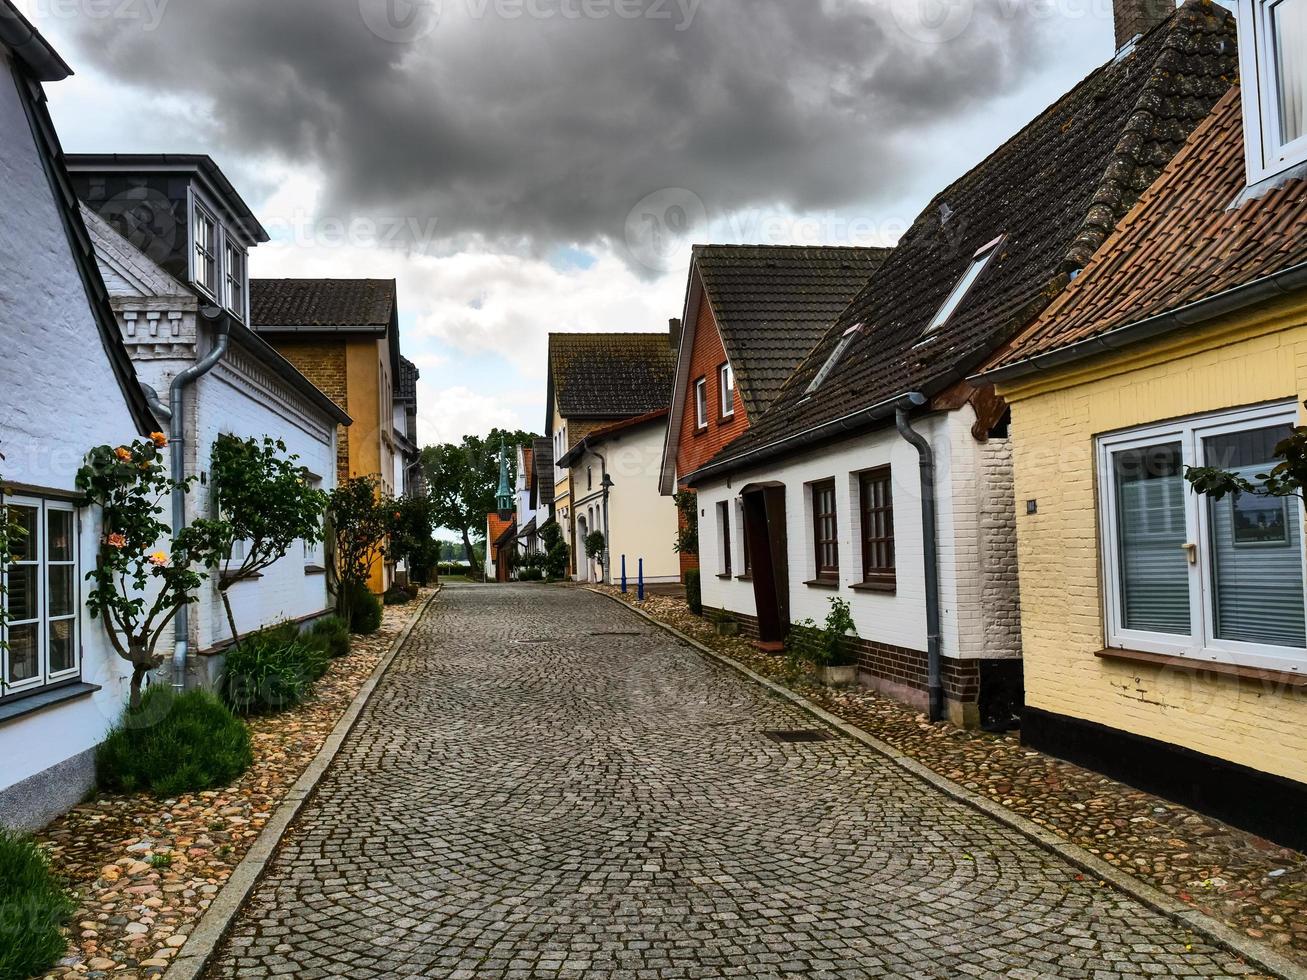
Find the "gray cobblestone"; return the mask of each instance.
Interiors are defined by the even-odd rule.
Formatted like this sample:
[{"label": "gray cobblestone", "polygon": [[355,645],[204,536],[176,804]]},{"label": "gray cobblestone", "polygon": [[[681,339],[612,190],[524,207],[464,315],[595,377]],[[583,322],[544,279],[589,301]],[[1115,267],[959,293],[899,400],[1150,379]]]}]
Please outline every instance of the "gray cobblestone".
[{"label": "gray cobblestone", "polygon": [[814,727],[810,717],[589,593],[539,587],[447,588],[400,653],[315,796],[305,808],[210,968],[209,977],[638,978],[790,977],[841,978],[1221,977],[1246,972],[1230,954],[1199,942],[1167,918],[1084,876],[1019,835],[912,778],[867,749],[846,739],[778,744],[763,731]]}]

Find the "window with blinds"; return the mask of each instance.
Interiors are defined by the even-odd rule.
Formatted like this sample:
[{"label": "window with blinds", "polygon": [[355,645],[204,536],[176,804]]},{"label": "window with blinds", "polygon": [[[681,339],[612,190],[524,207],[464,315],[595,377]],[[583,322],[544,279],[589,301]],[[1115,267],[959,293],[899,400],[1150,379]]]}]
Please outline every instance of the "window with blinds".
[{"label": "window with blinds", "polygon": [[816,578],[823,581],[838,581],[839,566],[838,557],[838,533],[834,479],[812,484],[811,490],[813,517],[813,529]]},{"label": "window with blinds", "polygon": [[892,587],[895,583],[895,553],[891,474],[889,466],[862,473],[859,479],[863,584]]}]

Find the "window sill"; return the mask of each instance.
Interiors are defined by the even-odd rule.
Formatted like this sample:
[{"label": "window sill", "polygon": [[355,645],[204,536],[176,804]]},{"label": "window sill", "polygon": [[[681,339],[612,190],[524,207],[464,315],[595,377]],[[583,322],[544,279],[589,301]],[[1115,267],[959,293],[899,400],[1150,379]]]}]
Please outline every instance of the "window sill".
[{"label": "window sill", "polygon": [[704,436],[709,432],[709,427],[705,424],[704,426],[696,426],[692,436],[696,438],[699,437]]},{"label": "window sill", "polygon": [[811,588],[825,589],[834,591],[839,589],[839,584],[837,580],[821,579],[806,580],[803,584]]},{"label": "window sill", "polygon": [[224,576],[220,577],[219,582],[220,587],[225,588],[235,584],[248,581],[255,581],[263,577],[263,572],[257,572],[253,574],[241,577],[239,580]]},{"label": "window sill", "polygon": [[896,594],[896,582],[866,581],[854,583],[848,587],[855,591],[891,594]]},{"label": "window sill", "polygon": [[314,564],[309,564],[304,566],[304,575],[325,575],[327,569],[323,566]]},{"label": "window sill", "polygon": [[718,425],[725,425],[734,421],[736,415],[732,414],[732,415],[719,416],[717,420]]},{"label": "window sill", "polygon": [[751,582],[753,579],[752,575],[747,573],[736,576],[737,581],[747,582]]},{"label": "window sill", "polygon": [[99,685],[81,682],[77,682],[58,687],[39,691],[32,694],[15,696],[14,700],[0,704],[0,724],[21,718],[53,706],[87,697],[102,689]]},{"label": "window sill", "polygon": [[1307,673],[1301,673],[1202,660],[1190,657],[1152,653],[1118,648],[1105,648],[1094,653],[1099,658],[1180,670],[1200,674],[1214,674],[1244,680],[1267,681],[1293,688],[1307,689]]},{"label": "window sill", "polygon": [[734,577],[729,573],[721,573],[716,575],[716,578],[720,580],[730,580]]}]

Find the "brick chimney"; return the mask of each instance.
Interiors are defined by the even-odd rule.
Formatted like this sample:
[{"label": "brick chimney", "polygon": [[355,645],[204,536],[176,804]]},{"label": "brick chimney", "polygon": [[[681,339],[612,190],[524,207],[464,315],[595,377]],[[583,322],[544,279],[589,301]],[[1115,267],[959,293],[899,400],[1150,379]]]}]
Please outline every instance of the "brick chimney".
[{"label": "brick chimney", "polygon": [[669,338],[670,344],[673,350],[679,350],[682,330],[682,322],[680,318],[669,318]]},{"label": "brick chimney", "polygon": [[1113,0],[1116,48],[1118,53],[1137,36],[1148,33],[1152,29],[1174,13],[1177,5],[1175,0]]}]

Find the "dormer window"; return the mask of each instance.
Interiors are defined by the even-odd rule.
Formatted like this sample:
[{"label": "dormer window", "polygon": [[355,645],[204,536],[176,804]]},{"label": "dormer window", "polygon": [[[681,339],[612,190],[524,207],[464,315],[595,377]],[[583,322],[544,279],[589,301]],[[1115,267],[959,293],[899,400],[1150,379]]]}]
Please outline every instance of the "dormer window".
[{"label": "dormer window", "polygon": [[925,332],[928,337],[945,324],[959,307],[998,250],[1002,240],[1001,236],[981,247],[975,254],[967,270],[956,284],[930,322]]},{"label": "dormer window", "polygon": [[245,315],[248,275],[245,251],[228,239],[225,249],[225,280],[226,284],[225,305],[238,319],[245,320]]},{"label": "dormer window", "polygon": [[1273,177],[1300,163],[1307,162],[1307,0],[1239,0],[1239,33],[1248,179],[1253,184]]},{"label": "dormer window", "polygon": [[197,202],[193,210],[192,233],[193,249],[193,264],[192,277],[195,284],[214,297],[217,292],[217,239],[218,227],[214,218],[202,207]]},{"label": "dormer window", "polygon": [[807,388],[805,394],[811,394],[821,387],[846,351],[863,328],[863,324],[859,322],[845,330],[837,344]]}]

